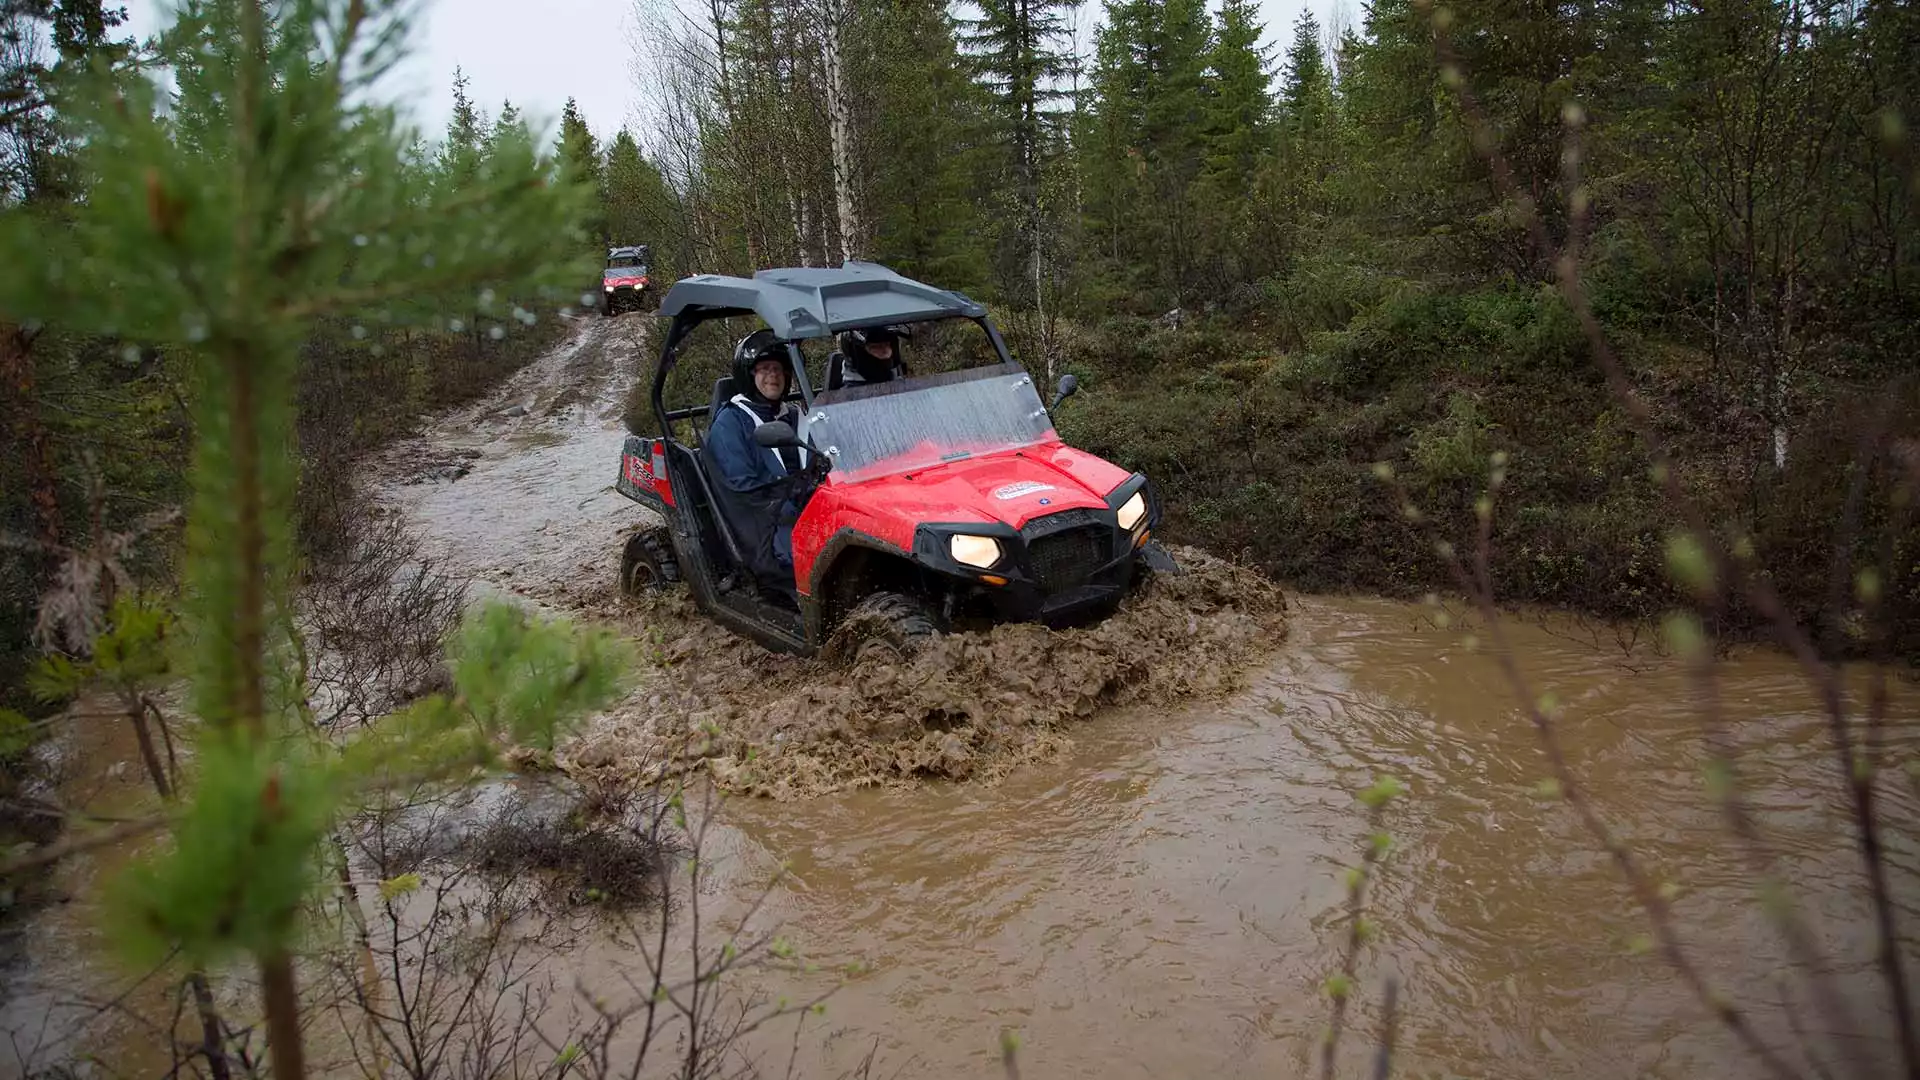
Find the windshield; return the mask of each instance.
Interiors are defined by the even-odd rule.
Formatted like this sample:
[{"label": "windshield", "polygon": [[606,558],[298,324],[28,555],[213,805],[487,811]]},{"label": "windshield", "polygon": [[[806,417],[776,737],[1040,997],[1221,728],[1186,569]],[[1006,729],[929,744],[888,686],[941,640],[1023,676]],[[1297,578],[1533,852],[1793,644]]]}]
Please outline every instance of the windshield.
[{"label": "windshield", "polygon": [[986,453],[1031,445],[1053,437],[1053,426],[1030,376],[1015,364],[999,364],[973,369],[898,380],[870,387],[850,388],[821,401],[803,420],[804,435],[812,445],[832,455],[835,476],[852,481],[925,468]]},{"label": "windshield", "polygon": [[611,261],[605,271],[604,277],[627,276],[633,276],[644,272],[646,268],[641,260],[631,257],[620,257]]}]

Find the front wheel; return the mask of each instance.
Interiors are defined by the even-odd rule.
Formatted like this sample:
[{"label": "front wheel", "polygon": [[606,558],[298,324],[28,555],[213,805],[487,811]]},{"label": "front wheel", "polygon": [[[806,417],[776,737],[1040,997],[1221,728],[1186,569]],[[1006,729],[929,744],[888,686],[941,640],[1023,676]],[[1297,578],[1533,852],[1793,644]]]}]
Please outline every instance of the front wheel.
[{"label": "front wheel", "polygon": [[938,619],[932,607],[923,599],[902,593],[880,592],[869,596],[853,609],[834,630],[827,649],[831,657],[860,664],[876,662],[904,663],[936,636],[940,628]]},{"label": "front wheel", "polygon": [[1158,541],[1150,540],[1141,546],[1135,558],[1133,584],[1137,589],[1156,575],[1176,576],[1182,573],[1177,563]]},{"label": "front wheel", "polygon": [[620,581],[622,592],[628,595],[637,595],[647,590],[667,588],[681,580],[676,558],[672,549],[667,529],[656,527],[635,534],[628,540],[623,551]]},{"label": "front wheel", "polygon": [[1149,588],[1156,578],[1180,576],[1183,572],[1171,555],[1157,541],[1149,540],[1135,553],[1130,576],[1122,597],[1116,598],[1113,604],[1113,611],[1117,611],[1126,598],[1137,597]]}]

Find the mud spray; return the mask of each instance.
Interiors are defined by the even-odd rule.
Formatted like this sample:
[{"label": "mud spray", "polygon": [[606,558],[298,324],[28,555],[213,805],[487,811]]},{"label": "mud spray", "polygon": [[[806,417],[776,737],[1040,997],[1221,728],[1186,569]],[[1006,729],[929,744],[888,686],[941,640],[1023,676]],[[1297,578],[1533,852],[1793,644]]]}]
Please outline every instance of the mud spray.
[{"label": "mud spray", "polygon": [[1093,627],[1053,630],[1030,624],[996,626],[991,632],[943,635],[907,662],[849,666],[826,660],[780,658],[703,620],[683,592],[656,594],[627,602],[634,636],[651,644],[647,690],[628,707],[602,720],[561,756],[569,770],[652,782],[671,772],[702,769],[728,792],[787,798],[926,779],[984,780],[1068,748],[1073,724],[1111,705],[1170,704],[1180,699],[1224,695],[1244,687],[1246,673],[1284,639],[1286,604],[1278,588],[1255,573],[1190,548],[1173,548],[1183,574],[1157,577],[1112,617]]}]

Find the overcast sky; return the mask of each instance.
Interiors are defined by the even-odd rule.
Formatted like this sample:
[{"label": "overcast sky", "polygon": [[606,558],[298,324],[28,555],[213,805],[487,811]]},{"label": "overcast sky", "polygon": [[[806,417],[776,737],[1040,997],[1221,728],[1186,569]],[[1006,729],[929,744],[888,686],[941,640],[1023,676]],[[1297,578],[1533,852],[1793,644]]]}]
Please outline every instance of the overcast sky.
[{"label": "overcast sky", "polygon": [[[465,70],[474,100],[490,115],[497,114],[503,100],[510,100],[533,120],[553,126],[567,97],[575,97],[593,129],[603,140],[625,124],[643,122],[630,69],[633,10],[631,0],[421,0],[421,16],[414,25],[415,56],[405,69],[396,73],[391,92],[407,103],[414,119],[432,139],[445,129],[455,67]],[[1311,7],[1323,24],[1341,4],[1357,19],[1359,0],[1261,0],[1268,41],[1283,47],[1302,8]],[[132,32],[142,37],[156,30],[171,0],[123,0],[129,11]],[[1100,0],[1088,0],[1080,15],[1088,40],[1099,16]]]}]

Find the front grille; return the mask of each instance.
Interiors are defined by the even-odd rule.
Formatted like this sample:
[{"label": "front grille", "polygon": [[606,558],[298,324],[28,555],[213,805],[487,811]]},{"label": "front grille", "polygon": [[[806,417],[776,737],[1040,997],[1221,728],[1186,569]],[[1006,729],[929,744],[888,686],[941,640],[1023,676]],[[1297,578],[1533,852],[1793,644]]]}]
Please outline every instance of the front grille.
[{"label": "front grille", "polygon": [[1054,533],[1031,541],[1028,547],[1029,565],[1040,586],[1050,592],[1077,587],[1086,583],[1093,573],[1109,560],[1112,540],[1110,529],[1100,525],[1078,527]]},{"label": "front grille", "polygon": [[1074,508],[1057,511],[1031,520],[1021,531],[1031,541],[1037,538],[1077,527],[1103,524],[1100,517],[1091,509]]}]

